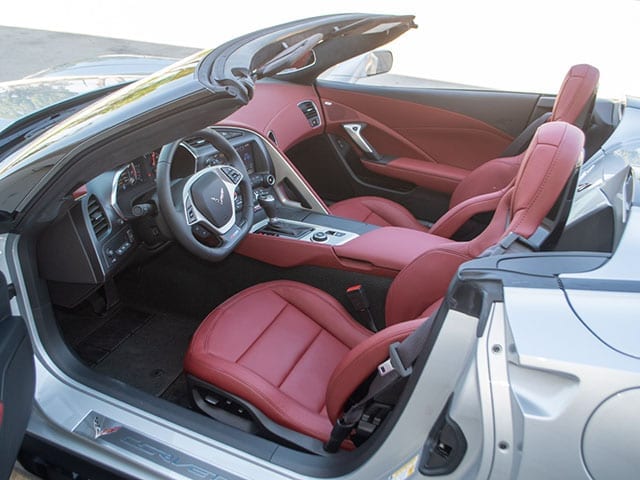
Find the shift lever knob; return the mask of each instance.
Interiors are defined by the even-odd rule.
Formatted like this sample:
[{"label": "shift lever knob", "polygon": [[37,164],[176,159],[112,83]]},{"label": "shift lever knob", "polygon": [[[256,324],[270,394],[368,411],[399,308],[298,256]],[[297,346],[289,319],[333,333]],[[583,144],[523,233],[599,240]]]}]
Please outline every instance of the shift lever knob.
[{"label": "shift lever knob", "polygon": [[276,200],[274,196],[270,194],[266,193],[258,196],[258,201],[260,205],[269,219],[270,223],[276,219]]}]

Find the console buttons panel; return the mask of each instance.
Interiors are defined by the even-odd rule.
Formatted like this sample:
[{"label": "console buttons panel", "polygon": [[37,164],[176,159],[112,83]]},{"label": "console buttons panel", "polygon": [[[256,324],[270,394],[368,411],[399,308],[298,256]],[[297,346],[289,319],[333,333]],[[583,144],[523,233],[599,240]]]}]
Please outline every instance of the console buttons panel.
[{"label": "console buttons panel", "polygon": [[312,236],[312,240],[315,242],[325,242],[329,239],[326,233],[321,231],[316,231]]}]

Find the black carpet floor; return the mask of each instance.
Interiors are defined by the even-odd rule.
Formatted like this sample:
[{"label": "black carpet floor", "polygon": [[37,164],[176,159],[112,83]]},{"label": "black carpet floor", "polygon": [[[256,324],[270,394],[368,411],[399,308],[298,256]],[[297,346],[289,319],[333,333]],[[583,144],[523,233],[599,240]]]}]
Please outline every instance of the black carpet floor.
[{"label": "black carpet floor", "polygon": [[58,320],[67,341],[81,359],[96,371],[115,378],[155,396],[161,396],[179,404],[186,404],[186,381],[182,380],[182,361],[192,335],[201,320],[168,313],[156,313],[144,312],[125,306],[106,316],[59,313]]}]

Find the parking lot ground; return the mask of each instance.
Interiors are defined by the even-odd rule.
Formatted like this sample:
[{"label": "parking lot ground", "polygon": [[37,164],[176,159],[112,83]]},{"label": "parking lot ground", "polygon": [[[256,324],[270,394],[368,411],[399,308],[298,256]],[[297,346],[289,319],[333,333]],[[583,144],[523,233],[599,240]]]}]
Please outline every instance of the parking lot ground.
[{"label": "parking lot ground", "polygon": [[0,82],[19,79],[25,76],[33,74],[44,69],[94,58],[102,55],[127,54],[182,58],[198,50],[193,48],[150,43],[118,39],[47,31],[12,27],[0,26]]}]

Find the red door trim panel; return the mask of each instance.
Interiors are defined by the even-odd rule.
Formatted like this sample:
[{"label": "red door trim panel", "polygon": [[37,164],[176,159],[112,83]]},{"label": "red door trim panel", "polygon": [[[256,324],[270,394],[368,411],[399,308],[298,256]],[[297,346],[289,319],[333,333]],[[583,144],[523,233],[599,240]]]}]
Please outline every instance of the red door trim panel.
[{"label": "red door trim panel", "polygon": [[[328,127],[335,132],[343,123],[373,119],[379,124],[362,132],[368,141],[381,153],[389,155],[414,157],[469,170],[473,169],[490,159],[498,156],[509,145],[513,138],[504,132],[484,122],[462,114],[422,104],[380,96],[345,90],[334,89],[320,86],[318,90]],[[415,150],[422,151],[422,156],[407,152],[406,145],[404,151],[395,151],[398,141],[397,137],[403,138]]]}]

